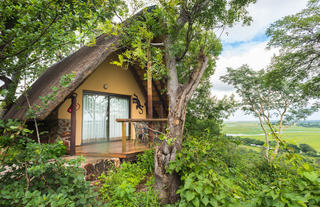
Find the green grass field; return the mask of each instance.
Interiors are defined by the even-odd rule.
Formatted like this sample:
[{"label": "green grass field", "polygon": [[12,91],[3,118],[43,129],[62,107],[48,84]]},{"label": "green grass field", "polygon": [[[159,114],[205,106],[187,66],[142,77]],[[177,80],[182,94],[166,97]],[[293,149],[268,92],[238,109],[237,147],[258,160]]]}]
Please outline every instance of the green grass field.
[{"label": "green grass field", "polygon": [[[291,126],[289,127],[285,127],[283,133],[282,138],[289,143],[296,144],[304,144],[302,143],[308,144],[320,152],[320,128],[309,128],[297,126]],[[245,137],[257,139],[264,141],[264,135],[262,130],[257,122],[225,122],[223,128],[223,133],[228,134],[226,135]]]}]

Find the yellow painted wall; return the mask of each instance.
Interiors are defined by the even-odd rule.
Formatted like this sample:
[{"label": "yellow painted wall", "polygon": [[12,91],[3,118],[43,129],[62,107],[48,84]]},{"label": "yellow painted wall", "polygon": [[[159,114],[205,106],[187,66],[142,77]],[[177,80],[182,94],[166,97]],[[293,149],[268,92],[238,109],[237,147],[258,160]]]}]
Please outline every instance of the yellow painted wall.
[{"label": "yellow painted wall", "polygon": [[[76,132],[76,145],[81,145],[82,127],[82,103],[83,91],[92,91],[109,93],[122,95],[126,95],[131,96],[131,118],[146,118],[146,114],[145,107],[144,108],[143,114],[139,114],[139,112],[136,108],[136,105],[132,103],[132,97],[134,93],[139,97],[141,104],[145,104],[145,99],[142,93],[131,72],[111,64],[109,59],[108,59],[98,67],[96,71],[89,76],[80,86],[76,91],[77,95],[77,101],[80,105],[80,109],[77,111]],[[71,114],[67,112],[67,110],[71,103],[71,99],[67,99],[58,109],[58,119],[71,119]],[[131,126],[131,138],[135,138],[133,126]],[[108,85],[108,89],[104,89],[104,84]]]}]

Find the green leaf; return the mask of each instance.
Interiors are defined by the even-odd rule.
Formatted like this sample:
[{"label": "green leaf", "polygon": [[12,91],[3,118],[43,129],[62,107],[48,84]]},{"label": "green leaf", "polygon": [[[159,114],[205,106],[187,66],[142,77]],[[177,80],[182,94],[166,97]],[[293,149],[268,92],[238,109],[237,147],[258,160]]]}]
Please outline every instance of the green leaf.
[{"label": "green leaf", "polygon": [[195,207],[199,207],[200,206],[200,202],[198,198],[196,196],[196,198],[192,200],[192,202]]},{"label": "green leaf", "polygon": [[186,200],[189,202],[195,198],[195,192],[191,191],[186,191],[185,194]]}]

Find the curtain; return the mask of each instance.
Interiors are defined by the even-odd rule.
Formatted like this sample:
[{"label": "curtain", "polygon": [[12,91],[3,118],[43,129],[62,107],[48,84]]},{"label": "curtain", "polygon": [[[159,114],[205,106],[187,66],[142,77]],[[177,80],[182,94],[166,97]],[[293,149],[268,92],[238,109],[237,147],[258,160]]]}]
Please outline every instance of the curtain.
[{"label": "curtain", "polygon": [[[82,139],[82,143],[92,143],[104,141],[114,140],[118,139],[122,137],[122,123],[116,122],[116,119],[121,118],[125,119],[129,118],[129,99],[121,97],[109,95],[104,95],[88,93],[84,93],[83,98],[83,116]],[[129,136],[129,125],[127,122],[126,131],[126,135]],[[111,106],[108,109],[108,104]]]},{"label": "curtain", "polygon": [[108,138],[108,96],[102,95],[88,94],[84,94],[83,101],[83,130],[82,139],[83,143],[89,143],[102,141],[106,141]]},{"label": "curtain", "polygon": [[[129,100],[126,98],[111,96],[110,97],[110,138],[118,138],[122,136],[122,123],[119,123],[115,121],[118,118],[126,119],[129,118]],[[129,127],[127,122],[127,124],[126,134],[128,137],[129,133]]]}]

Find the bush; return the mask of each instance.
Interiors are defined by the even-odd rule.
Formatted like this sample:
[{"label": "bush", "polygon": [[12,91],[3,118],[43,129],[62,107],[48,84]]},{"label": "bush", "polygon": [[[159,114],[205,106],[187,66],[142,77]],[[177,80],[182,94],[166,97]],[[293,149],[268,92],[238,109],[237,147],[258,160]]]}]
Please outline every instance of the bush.
[{"label": "bush", "polygon": [[198,119],[194,119],[190,120],[186,120],[185,125],[186,132],[184,132],[190,136],[199,137],[205,136],[208,134],[212,135],[210,136],[215,136],[220,134],[221,128],[221,123],[218,121],[214,119],[206,119],[202,120]]},{"label": "bush", "polygon": [[[153,162],[153,150],[148,150],[143,154],[138,157],[138,163],[132,163],[126,162],[122,163],[119,169],[114,168],[109,171],[107,175],[103,174],[99,177],[99,179],[102,185],[99,191],[101,197],[105,203],[106,206],[132,207],[138,206],[155,207],[160,206],[157,195],[153,188],[154,180],[153,176],[147,178],[147,174],[153,172],[154,165]],[[145,191],[137,191],[137,187],[140,185],[146,187]]]},{"label": "bush", "polygon": [[302,152],[307,153],[311,153],[311,154],[315,153],[316,155],[317,151],[309,145],[307,144],[300,144],[299,146]]},{"label": "bush", "polygon": [[234,142],[230,142],[228,138],[213,138],[207,137],[197,138],[189,137],[184,144],[182,151],[178,154],[177,161],[171,164],[169,170],[175,170],[181,175],[182,183],[178,192],[181,198],[178,206],[234,206],[239,204],[246,198],[254,194],[257,180],[257,171],[254,163],[258,160],[264,162],[257,154],[240,150]]},{"label": "bush", "polygon": [[61,156],[65,151],[65,147],[61,141],[54,144],[39,144],[27,137],[33,132],[24,128],[16,121],[11,121],[4,123],[2,120],[1,127],[0,146],[2,150],[2,164],[0,167],[1,176],[0,177],[0,206],[83,206],[98,206],[96,199],[98,194],[94,192],[89,183],[85,181],[83,169],[79,168],[81,159],[67,161],[62,159]]},{"label": "bush", "polygon": [[138,155],[137,158],[139,165],[143,169],[145,169],[147,173],[153,173],[154,171],[154,150],[150,149],[151,150],[146,150],[141,154]]},{"label": "bush", "polygon": [[187,206],[259,206],[263,207],[280,206],[320,206],[320,175],[317,169],[303,161],[305,159],[297,154],[284,152],[280,153],[276,160],[270,164],[266,162],[262,155],[256,152],[238,148],[235,142],[231,142],[229,138],[212,138],[208,137],[195,138],[191,137],[185,140],[182,151],[178,154],[176,162],[171,163],[169,171],[175,170],[181,175],[182,183],[178,191],[181,199],[176,205],[180,207]]}]

